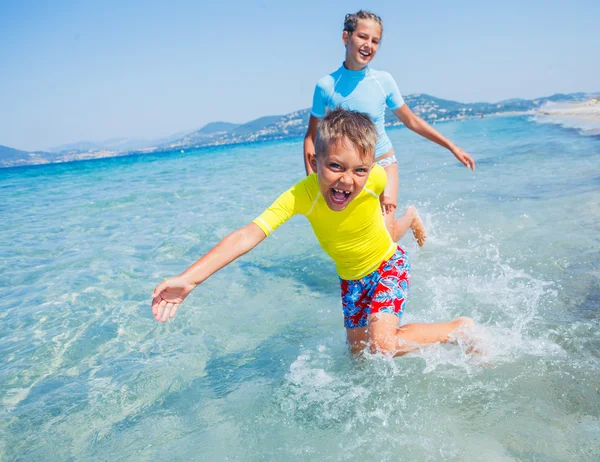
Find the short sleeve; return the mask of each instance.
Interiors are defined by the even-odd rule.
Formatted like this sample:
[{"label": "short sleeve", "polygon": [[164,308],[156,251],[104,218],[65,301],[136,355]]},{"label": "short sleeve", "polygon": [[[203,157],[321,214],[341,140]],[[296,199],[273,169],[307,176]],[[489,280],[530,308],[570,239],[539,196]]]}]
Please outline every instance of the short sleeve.
[{"label": "short sleeve", "polygon": [[312,116],[318,118],[324,118],[326,114],[326,100],[323,87],[321,85],[317,84],[314,91],[312,108],[311,113]]},{"label": "short sleeve", "polygon": [[378,195],[380,195],[384,190],[387,183],[387,174],[384,168],[380,165],[376,163],[371,170],[370,175],[368,181],[368,188]]},{"label": "short sleeve", "polygon": [[289,189],[278,197],[269,208],[268,208],[258,217],[253,222],[256,224],[264,231],[267,236],[293,216],[297,214],[301,214],[306,212],[307,204],[310,200],[307,191],[307,180],[311,177],[307,177]]},{"label": "short sleeve", "polygon": [[385,87],[384,89],[386,96],[386,103],[390,110],[395,110],[406,104],[393,77],[390,74],[386,73],[386,77],[384,80]]}]

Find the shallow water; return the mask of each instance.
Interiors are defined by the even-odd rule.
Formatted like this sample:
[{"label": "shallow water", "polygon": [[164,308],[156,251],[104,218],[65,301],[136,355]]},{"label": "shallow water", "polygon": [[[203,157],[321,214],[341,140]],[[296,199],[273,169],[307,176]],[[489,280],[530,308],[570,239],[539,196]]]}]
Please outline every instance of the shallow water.
[{"label": "shallow water", "polygon": [[477,157],[475,174],[458,165],[449,153],[401,128],[389,132],[402,163],[400,205],[417,204],[430,233],[424,249],[405,237],[413,269],[413,286],[404,322],[433,321],[471,314],[479,324],[474,333],[483,352],[467,355],[465,346],[433,346],[399,359],[372,357],[352,361],[346,353],[337,277],[303,217],[294,218],[256,249],[203,284],[186,301],[175,320],[163,326],[151,318],[150,293],[160,279],[178,273],[230,231],[252,220],[284,189],[302,177],[301,141],[268,143],[204,149],[191,153],[113,159],[48,166],[0,170],[0,267],[0,358],[0,460],[390,460],[595,460],[600,452],[600,313],[600,139],[555,126],[537,124],[521,116],[438,124],[439,129]]}]

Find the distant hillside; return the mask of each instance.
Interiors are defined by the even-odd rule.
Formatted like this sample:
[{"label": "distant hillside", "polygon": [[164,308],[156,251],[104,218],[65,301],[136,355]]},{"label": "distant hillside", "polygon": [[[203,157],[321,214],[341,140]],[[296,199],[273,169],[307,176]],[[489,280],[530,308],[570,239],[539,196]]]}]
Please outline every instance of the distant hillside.
[{"label": "distant hillside", "polygon": [[67,151],[92,151],[101,149],[100,144],[88,141],[79,141],[77,142],[58,146],[48,149],[49,152],[57,153]]},{"label": "distant hillside", "polygon": [[55,158],[54,154],[46,152],[35,152],[23,151],[0,145],[0,168],[27,165],[44,164],[54,162]]},{"label": "distant hillside", "polygon": [[225,122],[213,122],[206,125],[200,129],[195,132],[199,134],[208,135],[220,132],[226,132],[234,129],[240,125],[232,123]]},{"label": "distant hillside", "polygon": [[0,160],[7,161],[15,160],[29,155],[27,152],[0,145]]},{"label": "distant hillside", "polygon": [[281,119],[282,116],[264,116],[239,126],[229,132],[235,136],[242,136],[254,133],[262,129],[266,126],[268,126],[277,122]]},{"label": "distant hillside", "polygon": [[[230,144],[304,136],[307,126],[310,113],[308,108],[285,115],[263,117],[225,131],[209,133],[194,132],[180,139],[156,147],[157,151],[164,150],[187,149],[205,146]],[[476,103],[463,103],[439,98],[425,94],[406,95],[405,101],[417,115],[432,123],[470,117],[482,117],[486,115],[507,112],[523,112],[537,108],[549,101],[579,101],[591,95],[583,93],[576,93],[566,95],[560,94],[533,100],[514,99],[493,103],[482,102]],[[387,109],[385,117],[387,126],[396,126],[402,123]]]},{"label": "distant hillside", "polygon": [[[73,148],[54,153],[29,153],[5,147],[0,148],[0,167],[90,159],[96,158],[191,149],[202,147],[299,137],[305,134],[309,118],[310,110],[304,109],[287,114],[261,117],[243,124],[220,122],[209,123],[200,129],[189,133],[179,134],[153,141],[117,139],[99,143],[89,143],[95,146],[83,150],[85,142],[66,145],[61,148]],[[511,99],[494,103],[481,102],[475,103],[463,103],[439,98],[425,94],[406,95],[405,100],[409,107],[418,115],[431,123],[510,112],[527,112],[538,108],[549,101],[582,101],[600,94],[573,93],[571,94],[559,94],[531,100]],[[387,109],[385,117],[387,126],[401,125],[400,121]]]},{"label": "distant hillside", "polygon": [[283,116],[265,116],[241,125],[223,122],[218,122],[207,125],[201,129],[188,134],[181,138],[172,142],[163,144],[157,147],[159,149],[173,149],[204,146],[211,145],[227,144],[227,140],[245,138],[251,138],[256,132],[260,132],[263,128],[279,121]]}]

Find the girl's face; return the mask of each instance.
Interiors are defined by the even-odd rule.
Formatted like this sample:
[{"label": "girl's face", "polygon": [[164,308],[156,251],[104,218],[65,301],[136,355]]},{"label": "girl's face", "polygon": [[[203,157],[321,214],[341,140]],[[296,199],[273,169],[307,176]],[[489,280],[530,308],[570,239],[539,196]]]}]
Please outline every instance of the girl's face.
[{"label": "girl's face", "polygon": [[379,44],[381,40],[382,31],[380,26],[376,21],[369,19],[363,19],[358,22],[356,30],[351,35],[346,31],[343,32],[343,41],[346,47],[346,52],[345,65],[348,70],[363,70],[374,57],[378,49]]}]

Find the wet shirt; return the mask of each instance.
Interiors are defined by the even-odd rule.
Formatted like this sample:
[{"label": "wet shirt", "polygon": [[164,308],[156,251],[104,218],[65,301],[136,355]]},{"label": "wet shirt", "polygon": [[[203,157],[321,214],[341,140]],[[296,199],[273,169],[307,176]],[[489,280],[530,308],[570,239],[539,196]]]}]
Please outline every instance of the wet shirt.
[{"label": "wet shirt", "polygon": [[396,247],[385,226],[380,206],[379,197],[387,182],[387,177],[383,167],[376,164],[372,168],[365,186],[358,196],[351,201],[343,211],[334,211],[329,208],[320,191],[316,174],[312,174],[299,182],[284,193],[254,221],[268,236],[278,227],[294,215],[303,215],[307,217],[320,244],[327,254],[334,260],[338,275],[345,280],[356,280],[376,270],[383,261],[388,259],[394,254]]},{"label": "wet shirt", "polygon": [[368,114],[375,125],[378,133],[378,140],[376,150],[376,158],[392,150],[392,145],[384,129],[386,107],[395,110],[401,107],[405,103],[393,78],[389,73],[372,69],[368,66],[359,71],[347,70],[343,64],[338,70],[321,78],[317,83],[314,93],[311,115],[317,118],[324,118],[328,111],[339,107]]}]

